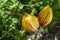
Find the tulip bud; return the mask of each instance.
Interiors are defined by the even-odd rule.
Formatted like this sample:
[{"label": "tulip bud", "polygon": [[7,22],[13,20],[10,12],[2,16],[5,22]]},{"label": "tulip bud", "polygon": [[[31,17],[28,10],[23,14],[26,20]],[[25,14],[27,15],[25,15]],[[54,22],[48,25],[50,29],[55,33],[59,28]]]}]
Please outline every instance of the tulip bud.
[{"label": "tulip bud", "polygon": [[24,29],[30,31],[35,32],[33,31],[38,31],[37,27],[38,28],[39,27],[39,23],[38,18],[34,16],[29,14],[25,14],[22,18],[22,25]]},{"label": "tulip bud", "polygon": [[47,6],[43,8],[40,12],[38,16],[39,23],[41,26],[45,26],[49,24],[52,20],[52,15],[53,17],[52,12],[52,8],[51,8],[48,6]]}]

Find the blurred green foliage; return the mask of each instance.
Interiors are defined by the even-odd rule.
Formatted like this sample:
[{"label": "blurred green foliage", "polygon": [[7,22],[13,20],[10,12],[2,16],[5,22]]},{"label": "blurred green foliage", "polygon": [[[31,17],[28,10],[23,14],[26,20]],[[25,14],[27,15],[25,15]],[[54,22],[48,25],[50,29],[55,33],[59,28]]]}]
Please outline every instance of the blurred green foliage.
[{"label": "blurred green foliage", "polygon": [[[7,33],[1,40],[27,40],[25,33],[23,32],[23,29],[21,24],[21,16],[18,16],[17,14],[22,14],[23,16],[26,12],[32,15],[35,15],[36,17],[42,8],[45,7],[47,5],[51,6],[52,9],[53,11],[53,20],[51,24],[46,27],[50,29],[52,27],[52,25],[54,22],[56,22],[56,21],[60,21],[60,0],[0,0],[0,37],[2,37],[5,33]],[[9,31],[10,28],[12,28],[12,30],[11,31]],[[15,13],[16,15],[13,15]],[[33,7],[32,4],[33,4]],[[46,29],[47,30],[47,29]],[[8,31],[9,31],[9,32]],[[8,32],[8,33],[7,32]]]}]

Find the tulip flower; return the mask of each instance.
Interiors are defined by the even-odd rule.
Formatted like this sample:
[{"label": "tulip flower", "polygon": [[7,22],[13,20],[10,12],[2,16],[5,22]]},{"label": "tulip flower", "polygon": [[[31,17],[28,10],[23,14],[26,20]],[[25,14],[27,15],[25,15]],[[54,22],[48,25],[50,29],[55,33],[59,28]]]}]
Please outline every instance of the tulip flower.
[{"label": "tulip flower", "polygon": [[39,30],[36,28],[39,28],[39,23],[38,18],[34,16],[29,14],[25,14],[22,18],[22,27],[26,30],[34,32]]},{"label": "tulip flower", "polygon": [[41,26],[45,26],[49,24],[52,20],[53,15],[52,14],[52,8],[48,7],[50,6],[45,6],[39,13],[38,17],[39,23]]}]

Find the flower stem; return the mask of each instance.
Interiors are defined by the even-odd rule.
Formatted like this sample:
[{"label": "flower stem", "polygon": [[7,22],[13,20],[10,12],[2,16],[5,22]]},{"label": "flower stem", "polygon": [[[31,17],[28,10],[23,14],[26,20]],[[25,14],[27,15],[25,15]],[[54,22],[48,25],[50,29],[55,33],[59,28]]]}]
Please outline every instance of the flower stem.
[{"label": "flower stem", "polygon": [[35,35],[34,40],[38,40],[37,39],[38,34],[42,32],[43,31],[43,27],[40,27],[37,33],[35,33]]}]

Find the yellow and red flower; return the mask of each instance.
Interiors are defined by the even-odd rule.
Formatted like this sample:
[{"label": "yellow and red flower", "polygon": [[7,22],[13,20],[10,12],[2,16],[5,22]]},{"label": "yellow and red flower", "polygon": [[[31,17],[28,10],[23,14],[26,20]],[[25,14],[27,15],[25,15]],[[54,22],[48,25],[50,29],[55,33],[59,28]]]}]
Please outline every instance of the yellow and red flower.
[{"label": "yellow and red flower", "polygon": [[38,17],[39,23],[41,26],[45,26],[49,24],[52,20],[52,15],[53,17],[52,12],[52,8],[51,8],[48,6],[47,6],[43,8],[39,13]]},{"label": "yellow and red flower", "polygon": [[35,32],[33,31],[38,31],[37,27],[38,29],[39,27],[39,23],[38,18],[34,16],[29,14],[25,14],[22,18],[22,25],[24,29],[30,31]]},{"label": "yellow and red flower", "polygon": [[39,28],[39,23],[41,27],[42,26],[45,26],[49,24],[52,20],[53,15],[52,12],[52,8],[48,6],[44,7],[39,13],[38,18],[34,16],[29,14],[25,14],[22,18],[22,25],[25,30],[31,31],[34,32],[39,30],[36,28]]}]

